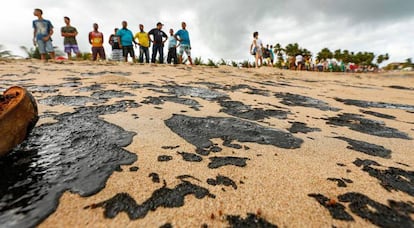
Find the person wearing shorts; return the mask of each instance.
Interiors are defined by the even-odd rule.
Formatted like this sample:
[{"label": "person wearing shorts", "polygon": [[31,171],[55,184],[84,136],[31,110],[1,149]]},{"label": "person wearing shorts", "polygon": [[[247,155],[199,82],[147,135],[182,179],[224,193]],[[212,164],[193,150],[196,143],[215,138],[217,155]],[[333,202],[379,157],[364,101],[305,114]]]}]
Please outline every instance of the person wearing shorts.
[{"label": "person wearing shorts", "polygon": [[76,53],[77,57],[80,58],[81,54],[79,50],[77,42],[76,37],[78,33],[76,28],[70,25],[70,18],[66,16],[64,18],[65,26],[61,28],[61,34],[63,38],[64,36],[64,50],[66,54],[67,52],[68,59],[72,59],[71,52]]},{"label": "person wearing shorts", "polygon": [[34,34],[33,41],[34,45],[38,47],[39,52],[41,56],[41,60],[46,61],[47,58],[46,53],[49,53],[51,59],[55,60],[55,55],[54,48],[53,46],[51,37],[53,33],[53,26],[49,20],[46,20],[42,17],[43,13],[41,9],[35,9],[34,12],[34,16],[38,17],[38,19],[33,21],[32,26],[33,24]]},{"label": "person wearing shorts", "polygon": [[89,33],[89,41],[92,46],[92,60],[94,61],[98,60],[97,59],[98,54],[101,60],[106,60],[106,58],[105,51],[103,46],[104,38],[103,33],[99,32],[98,29],[99,27],[97,23],[94,23],[93,26],[94,30]]},{"label": "person wearing shorts", "polygon": [[187,30],[186,29],[186,23],[184,22],[182,22],[182,29],[176,32],[177,33],[173,36],[180,42],[180,46],[178,55],[179,63],[182,64],[182,57],[185,52],[187,56],[190,64],[191,65],[193,65],[191,55],[191,46],[189,34]]},{"label": "person wearing shorts", "polygon": [[133,43],[136,45],[137,45],[137,43],[134,39],[134,35],[133,34],[127,27],[127,23],[128,22],[124,21],[122,23],[122,29],[118,30],[117,35],[120,36],[121,40],[121,44],[123,49],[123,55],[126,63],[128,60],[128,56],[129,54],[132,59],[132,62],[135,62],[135,55]]}]

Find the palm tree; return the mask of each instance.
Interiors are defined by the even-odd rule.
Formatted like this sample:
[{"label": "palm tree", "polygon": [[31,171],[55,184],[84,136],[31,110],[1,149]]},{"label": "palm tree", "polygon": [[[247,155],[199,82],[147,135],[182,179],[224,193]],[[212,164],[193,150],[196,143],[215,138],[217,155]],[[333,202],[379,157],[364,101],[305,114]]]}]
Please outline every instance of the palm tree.
[{"label": "palm tree", "polygon": [[331,59],[333,57],[333,53],[327,48],[323,48],[317,55],[317,59],[319,60],[326,59]]},{"label": "palm tree", "polygon": [[13,56],[10,51],[6,50],[3,50],[4,46],[2,45],[0,45],[0,58],[9,58]]}]

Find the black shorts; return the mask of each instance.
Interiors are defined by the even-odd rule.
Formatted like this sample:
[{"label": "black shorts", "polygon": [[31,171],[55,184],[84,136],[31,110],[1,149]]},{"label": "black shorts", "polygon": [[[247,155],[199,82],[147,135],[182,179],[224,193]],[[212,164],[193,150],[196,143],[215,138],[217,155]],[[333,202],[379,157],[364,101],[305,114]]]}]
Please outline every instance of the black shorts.
[{"label": "black shorts", "polygon": [[135,57],[134,49],[133,46],[123,46],[123,56],[126,57],[128,56],[128,53],[131,57]]}]

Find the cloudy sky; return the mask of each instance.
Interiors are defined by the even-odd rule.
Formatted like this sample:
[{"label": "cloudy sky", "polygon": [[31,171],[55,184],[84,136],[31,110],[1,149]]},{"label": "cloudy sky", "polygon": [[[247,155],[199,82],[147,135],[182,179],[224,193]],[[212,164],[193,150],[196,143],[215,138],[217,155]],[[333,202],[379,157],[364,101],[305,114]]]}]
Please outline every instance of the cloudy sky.
[{"label": "cloudy sky", "polygon": [[[73,26],[77,27],[79,34],[77,38],[82,52],[89,52],[90,48],[87,38],[94,22],[98,23],[107,40],[115,27],[120,27],[123,20],[128,21],[129,27],[134,33],[138,31],[138,24],[143,23],[147,32],[159,21],[165,24],[164,31],[168,32],[169,28],[179,29],[182,21],[186,21],[193,47],[192,53],[193,57],[201,56],[205,61],[209,58],[220,59],[246,60],[252,58],[249,54],[249,47],[252,40],[252,32],[257,31],[265,44],[280,43],[284,46],[297,42],[302,47],[309,49],[315,54],[325,46],[331,50],[344,49],[352,51],[369,51],[379,54],[389,53],[391,61],[404,61],[408,58],[414,58],[414,0],[245,0],[220,0],[199,1],[177,0],[173,1],[157,0],[146,1],[128,0],[111,1],[89,0],[73,0],[67,1],[45,0],[40,1],[26,0],[13,0],[4,5],[0,19],[0,28],[4,29],[0,36],[0,42],[6,50],[11,50],[14,54],[25,55],[20,50],[20,46],[32,47],[33,28],[32,30],[33,8],[41,8],[44,12],[44,18],[51,20],[55,28],[54,45],[63,50],[63,40],[60,34],[60,28],[64,25],[63,16],[69,16]],[[107,54],[111,48],[106,44]]]}]

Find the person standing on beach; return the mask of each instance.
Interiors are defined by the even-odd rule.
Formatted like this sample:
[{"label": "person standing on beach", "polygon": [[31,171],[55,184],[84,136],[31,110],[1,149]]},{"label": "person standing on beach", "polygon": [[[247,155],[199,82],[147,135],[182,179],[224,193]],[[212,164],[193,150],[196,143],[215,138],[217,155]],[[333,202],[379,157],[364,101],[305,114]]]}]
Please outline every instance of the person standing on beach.
[{"label": "person standing on beach", "polygon": [[[166,33],[161,30],[163,25],[161,22],[157,22],[157,27],[153,29],[148,33],[150,41],[153,43],[152,56],[151,62],[154,63],[156,62],[156,57],[158,51],[159,54],[159,63],[164,63],[164,59],[163,53],[164,43],[167,41],[168,37]],[[151,39],[151,34],[153,37],[153,39]]]},{"label": "person standing on beach", "polygon": [[77,29],[70,24],[70,18],[66,16],[64,18],[65,26],[61,28],[61,34],[63,38],[64,36],[64,50],[67,55],[69,60],[72,58],[71,53],[72,51],[76,54],[77,58],[80,58],[81,54],[79,50],[78,44],[76,38],[78,34]]},{"label": "person standing on beach", "polygon": [[186,23],[184,22],[182,22],[182,29],[176,32],[175,37],[180,43],[179,58],[179,62],[181,65],[182,61],[182,57],[184,52],[185,52],[191,65],[193,65],[191,55],[191,46],[189,34],[187,29],[186,31]]},{"label": "person standing on beach", "polygon": [[134,36],[132,32],[127,28],[127,21],[123,21],[122,24],[122,29],[120,29],[117,33],[118,37],[119,35],[121,39],[121,43],[123,50],[123,55],[125,59],[125,62],[128,62],[128,53],[132,59],[132,62],[135,62],[135,55],[133,43],[136,45],[137,45],[136,41],[134,40]]},{"label": "person standing on beach", "polygon": [[120,36],[117,35],[118,29],[119,28],[115,28],[114,30],[114,34],[111,34],[109,38],[109,44],[111,45],[112,49],[112,60],[117,61],[121,61],[122,59],[123,54],[122,52],[122,48]]},{"label": "person standing on beach", "polygon": [[94,30],[89,33],[89,42],[92,46],[92,60],[94,61],[98,60],[97,59],[98,54],[101,60],[106,60],[106,58],[105,51],[103,46],[104,38],[103,33],[99,32],[98,29],[99,27],[97,23],[94,23],[93,26]]},{"label": "person standing on beach", "polygon": [[53,34],[53,26],[49,20],[45,20],[42,15],[43,15],[43,11],[40,9],[35,9],[34,14],[38,19],[33,21],[32,24],[34,30],[33,41],[34,45],[38,47],[39,52],[41,56],[41,60],[46,61],[46,53],[49,53],[51,59],[54,60],[55,58],[55,54],[54,49],[51,38]]},{"label": "person standing on beach", "polygon": [[255,54],[255,67],[258,68],[259,66],[259,59],[260,61],[260,67],[263,63],[263,55],[262,48],[263,50],[263,45],[262,41],[258,38],[259,34],[258,32],[254,32],[253,35],[254,40],[253,41],[250,47],[250,51],[254,56]]},{"label": "person standing on beach", "polygon": [[178,64],[177,55],[177,39],[175,38],[173,29],[170,29],[169,32],[170,32],[170,36],[168,39],[168,52],[167,63],[170,64],[171,64],[173,58],[174,60],[173,64]]},{"label": "person standing on beach", "polygon": [[140,32],[136,33],[134,37],[134,39],[138,39],[139,51],[140,49],[139,58],[139,63],[143,63],[144,61],[144,54],[145,56],[146,63],[149,63],[149,50],[150,42],[148,32],[147,34],[144,30],[144,25],[140,24],[139,26]]}]

